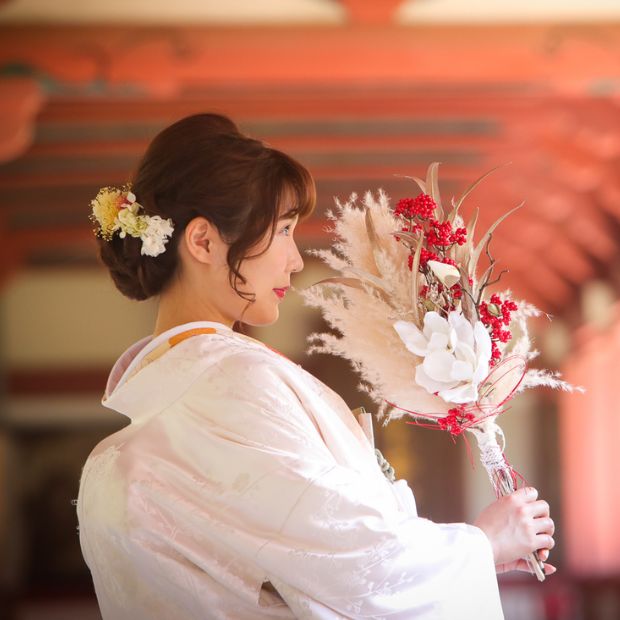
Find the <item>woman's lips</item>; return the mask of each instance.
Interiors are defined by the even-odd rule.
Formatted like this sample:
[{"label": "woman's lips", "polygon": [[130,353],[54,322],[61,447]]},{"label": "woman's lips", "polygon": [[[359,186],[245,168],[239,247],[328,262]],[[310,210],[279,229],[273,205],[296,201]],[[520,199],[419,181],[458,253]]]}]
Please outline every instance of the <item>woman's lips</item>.
[{"label": "woman's lips", "polygon": [[284,287],[286,288],[275,288],[273,289],[276,295],[281,299],[284,297],[288,289],[288,287]]}]

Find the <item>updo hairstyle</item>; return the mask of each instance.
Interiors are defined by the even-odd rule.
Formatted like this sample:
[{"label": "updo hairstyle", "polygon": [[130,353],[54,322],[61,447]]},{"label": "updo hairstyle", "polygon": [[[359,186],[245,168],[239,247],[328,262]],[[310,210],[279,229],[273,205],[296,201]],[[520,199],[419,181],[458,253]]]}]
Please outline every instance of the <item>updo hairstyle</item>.
[{"label": "updo hairstyle", "polygon": [[195,217],[202,216],[214,225],[229,247],[227,258],[231,286],[243,298],[251,301],[254,296],[239,290],[238,285],[247,283],[238,270],[255,246],[269,233],[271,241],[284,206],[288,216],[306,217],[312,212],[316,199],[314,182],[307,169],[287,155],[243,134],[229,118],[215,114],[199,114],[182,119],[160,132],[149,146],[139,165],[131,188],[146,215],[156,215],[173,220],[174,231],[163,253],[155,257],[141,255],[141,240],[128,235],[122,238],[116,233],[110,241],[98,239],[101,257],[121,294],[135,300],[142,300],[161,294],[179,267],[178,244],[186,225]]}]

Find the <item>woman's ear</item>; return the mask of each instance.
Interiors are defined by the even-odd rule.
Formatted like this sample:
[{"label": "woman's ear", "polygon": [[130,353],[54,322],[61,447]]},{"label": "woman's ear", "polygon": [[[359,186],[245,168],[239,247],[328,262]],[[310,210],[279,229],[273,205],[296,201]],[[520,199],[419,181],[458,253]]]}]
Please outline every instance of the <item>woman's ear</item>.
[{"label": "woman's ear", "polygon": [[184,239],[187,250],[191,257],[200,263],[205,264],[213,264],[215,259],[214,252],[214,247],[220,239],[218,232],[212,224],[204,217],[196,217],[189,222],[184,231]]}]

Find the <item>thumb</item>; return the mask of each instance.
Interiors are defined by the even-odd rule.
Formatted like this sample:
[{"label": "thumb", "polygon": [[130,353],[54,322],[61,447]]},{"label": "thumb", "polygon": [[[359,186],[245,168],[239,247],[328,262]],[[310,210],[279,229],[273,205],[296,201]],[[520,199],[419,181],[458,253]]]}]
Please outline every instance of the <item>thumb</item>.
[{"label": "thumb", "polygon": [[[520,571],[532,574],[531,570],[528,563],[525,559],[520,559],[515,561],[496,565],[496,572],[499,574],[511,571]],[[552,575],[557,571],[556,567],[550,564],[544,562],[544,571],[545,575]]]},{"label": "thumb", "polygon": [[536,500],[538,496],[538,491],[533,487],[527,486],[529,487],[523,487],[515,491],[512,495],[516,498],[521,499],[528,502],[531,502]]}]

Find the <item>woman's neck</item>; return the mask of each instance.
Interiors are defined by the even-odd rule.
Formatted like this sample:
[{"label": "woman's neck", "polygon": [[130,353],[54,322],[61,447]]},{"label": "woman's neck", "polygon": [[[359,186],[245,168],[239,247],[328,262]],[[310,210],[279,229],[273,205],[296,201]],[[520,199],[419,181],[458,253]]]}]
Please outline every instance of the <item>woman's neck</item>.
[{"label": "woman's neck", "polygon": [[234,321],[224,315],[208,300],[197,300],[195,295],[183,295],[182,290],[176,287],[162,293],[159,302],[155,326],[153,333],[154,337],[176,326],[197,321],[207,321],[219,323],[232,328]]}]

